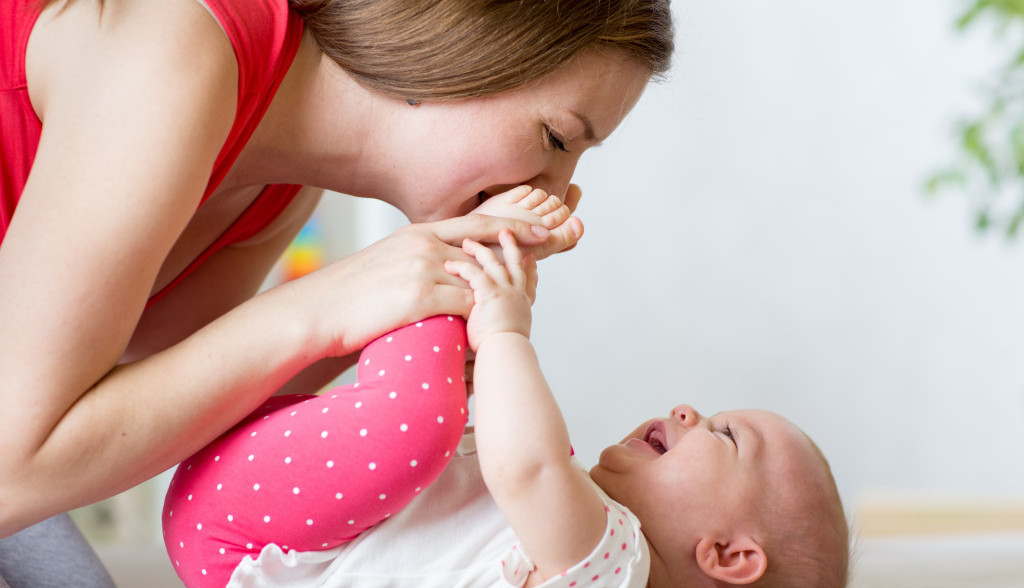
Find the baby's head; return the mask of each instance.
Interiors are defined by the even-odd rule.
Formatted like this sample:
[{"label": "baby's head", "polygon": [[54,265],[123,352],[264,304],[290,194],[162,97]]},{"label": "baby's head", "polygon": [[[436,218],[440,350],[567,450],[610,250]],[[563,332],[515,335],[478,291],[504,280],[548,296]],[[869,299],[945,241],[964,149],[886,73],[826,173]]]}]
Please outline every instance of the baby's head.
[{"label": "baby's head", "polygon": [[674,408],[668,417],[645,422],[619,444],[605,448],[590,474],[603,490],[636,514],[652,549],[651,586],[727,586],[731,585],[845,587],[848,563],[848,528],[838,492],[827,461],[814,443],[800,429],[776,413],[754,410],[733,411],[705,417],[687,404]]}]

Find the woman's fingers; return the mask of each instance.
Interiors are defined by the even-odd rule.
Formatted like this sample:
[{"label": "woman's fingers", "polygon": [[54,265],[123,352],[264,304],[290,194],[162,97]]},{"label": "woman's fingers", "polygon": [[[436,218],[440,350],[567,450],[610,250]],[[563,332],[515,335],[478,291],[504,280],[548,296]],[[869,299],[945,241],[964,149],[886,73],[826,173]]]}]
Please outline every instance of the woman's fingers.
[{"label": "woman's fingers", "polygon": [[[425,224],[411,225],[408,230],[426,232],[441,242],[458,247],[466,237],[482,244],[498,244],[498,232],[504,229],[511,231],[519,247],[541,260],[555,253],[572,249],[583,235],[582,222],[577,218],[573,217],[552,230],[520,220],[480,214],[469,215]],[[568,192],[578,202],[578,188]]]}]

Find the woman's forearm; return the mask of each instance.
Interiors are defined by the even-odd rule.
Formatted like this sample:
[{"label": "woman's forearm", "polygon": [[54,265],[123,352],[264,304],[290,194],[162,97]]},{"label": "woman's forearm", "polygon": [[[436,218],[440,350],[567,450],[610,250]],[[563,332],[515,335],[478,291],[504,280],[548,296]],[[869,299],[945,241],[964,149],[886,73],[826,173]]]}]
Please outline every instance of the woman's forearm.
[{"label": "woman's forearm", "polygon": [[[0,538],[52,514],[106,498],[178,463],[229,428],[300,371],[323,357],[341,357],[358,350],[382,333],[436,314],[466,315],[473,297],[463,281],[444,272],[441,261],[463,254],[450,244],[467,236],[483,238],[509,226],[529,240],[531,225],[518,221],[478,216],[411,226],[343,260],[263,294],[235,308],[173,346],[133,363],[113,368],[134,325],[127,295],[115,284],[98,293],[88,290],[90,304],[62,299],[54,289],[41,286],[37,295],[24,288],[0,290],[0,347],[0,481]],[[41,297],[35,312],[20,310]]]},{"label": "woman's forearm", "polygon": [[[300,305],[289,289],[283,288],[261,295],[231,311],[171,348],[136,362],[118,366],[80,396],[54,423],[38,420],[44,411],[28,399],[5,406],[5,421],[19,420],[0,430],[0,444],[8,449],[0,459],[0,538],[53,514],[109,497],[175,465],[232,426],[306,366],[319,358],[309,354],[315,348],[302,321],[289,320],[288,306]],[[40,444],[25,446],[23,438],[40,435],[40,426],[47,427]],[[3,396],[15,396],[18,391],[7,389]]]}]

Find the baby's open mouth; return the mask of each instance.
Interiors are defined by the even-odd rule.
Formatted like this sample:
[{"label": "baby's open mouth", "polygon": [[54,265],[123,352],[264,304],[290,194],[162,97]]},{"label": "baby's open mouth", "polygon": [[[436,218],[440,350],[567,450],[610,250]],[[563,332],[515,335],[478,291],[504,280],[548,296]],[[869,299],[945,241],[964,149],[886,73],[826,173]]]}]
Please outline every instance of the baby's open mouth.
[{"label": "baby's open mouth", "polygon": [[662,455],[668,451],[667,442],[664,430],[660,427],[659,423],[653,423],[644,434],[644,441],[650,445],[656,452]]}]

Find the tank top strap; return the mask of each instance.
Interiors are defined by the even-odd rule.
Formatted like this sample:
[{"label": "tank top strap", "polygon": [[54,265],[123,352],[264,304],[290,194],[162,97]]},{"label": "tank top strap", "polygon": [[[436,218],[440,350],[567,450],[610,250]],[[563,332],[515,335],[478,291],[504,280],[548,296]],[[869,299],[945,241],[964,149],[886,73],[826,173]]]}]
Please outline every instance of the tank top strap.
[{"label": "tank top strap", "polygon": [[203,4],[215,16],[231,43],[238,63],[238,100],[235,121],[228,138],[218,156],[208,185],[203,197],[204,202],[220,183],[248,141],[269,105],[294,58],[300,44],[303,27],[301,19],[288,8],[287,0],[203,0]]}]

